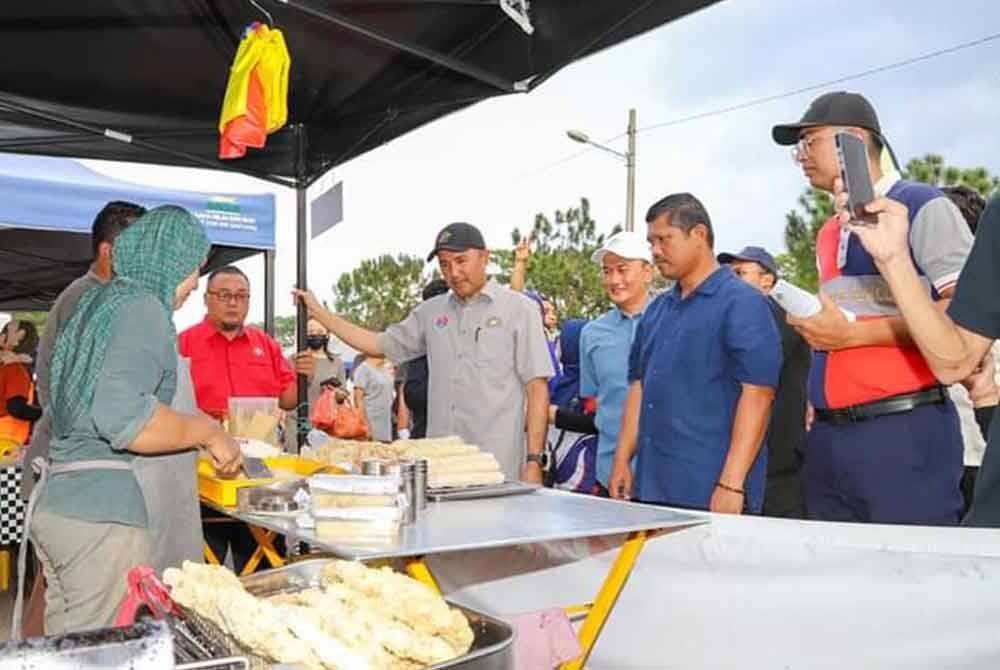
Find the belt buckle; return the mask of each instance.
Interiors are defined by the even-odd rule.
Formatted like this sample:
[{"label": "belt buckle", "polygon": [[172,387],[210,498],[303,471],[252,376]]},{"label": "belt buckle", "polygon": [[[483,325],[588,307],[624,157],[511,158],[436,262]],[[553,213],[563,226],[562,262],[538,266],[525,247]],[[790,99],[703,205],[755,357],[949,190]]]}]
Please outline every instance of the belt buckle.
[{"label": "belt buckle", "polygon": [[852,423],[858,423],[864,420],[866,418],[857,412],[856,406],[848,406],[846,409],[849,421]]}]

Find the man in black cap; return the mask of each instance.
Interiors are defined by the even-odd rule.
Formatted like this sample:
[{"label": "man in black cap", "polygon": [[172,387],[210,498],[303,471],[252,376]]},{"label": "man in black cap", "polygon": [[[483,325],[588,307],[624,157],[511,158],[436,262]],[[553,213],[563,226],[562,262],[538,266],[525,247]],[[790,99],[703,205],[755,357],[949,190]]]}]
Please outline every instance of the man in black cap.
[{"label": "man in black cap", "polygon": [[[806,507],[810,518],[885,523],[956,524],[964,503],[959,489],[963,449],[956,410],[917,347],[883,276],[863,244],[834,217],[827,221],[818,234],[816,246],[823,310],[809,319],[788,319],[815,350],[808,388],[816,418],[806,439],[803,479]],[[924,288],[931,299],[944,303],[951,297],[973,239],[958,209],[934,186],[902,180],[896,171],[883,172],[880,157],[887,144],[874,109],[862,95],[837,91],[815,99],[799,122],[775,126],[771,135],[778,144],[793,145],[793,157],[813,187],[832,193],[840,174],[834,140],[836,131],[845,131],[864,139],[875,195],[897,201],[907,209],[912,225],[908,242]],[[849,322],[838,307],[858,316]]]},{"label": "man in black cap", "polygon": [[[772,297],[767,301],[773,314],[781,337],[783,358],[778,385],[772,410],[767,439],[768,455],[765,493],[762,513],[766,516],[797,518],[804,518],[801,479],[802,455],[807,409],[806,382],[809,371],[811,352],[809,346],[798,332],[787,324],[785,311]],[[744,281],[769,296],[778,278],[777,266],[772,255],[761,247],[749,246],[736,253],[719,253],[718,262],[728,266]]]},{"label": "man in black cap", "polygon": [[380,333],[371,332],[327,311],[310,292],[296,292],[311,314],[342,341],[366,354],[386,357],[400,364],[426,355],[429,369],[428,416],[427,437],[457,435],[495,455],[507,478],[542,483],[543,448],[548,424],[549,395],[546,381],[553,373],[539,310],[531,300],[488,279],[486,271],[490,256],[480,231],[468,223],[452,223],[439,233],[428,261],[435,258],[450,291],[420,303],[406,319]]}]

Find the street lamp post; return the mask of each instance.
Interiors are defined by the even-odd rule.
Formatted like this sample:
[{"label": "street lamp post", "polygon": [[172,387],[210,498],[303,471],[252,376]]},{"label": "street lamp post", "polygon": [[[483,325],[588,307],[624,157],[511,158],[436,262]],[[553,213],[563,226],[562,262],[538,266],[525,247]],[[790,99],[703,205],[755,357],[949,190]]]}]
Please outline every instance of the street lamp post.
[{"label": "street lamp post", "polygon": [[567,136],[574,141],[590,145],[616,156],[624,161],[627,169],[626,208],[625,228],[629,231],[634,230],[635,186],[636,151],[635,147],[636,125],[636,109],[630,109],[627,132],[628,142],[627,152],[623,153],[591,140],[587,134],[578,130],[567,130]]}]

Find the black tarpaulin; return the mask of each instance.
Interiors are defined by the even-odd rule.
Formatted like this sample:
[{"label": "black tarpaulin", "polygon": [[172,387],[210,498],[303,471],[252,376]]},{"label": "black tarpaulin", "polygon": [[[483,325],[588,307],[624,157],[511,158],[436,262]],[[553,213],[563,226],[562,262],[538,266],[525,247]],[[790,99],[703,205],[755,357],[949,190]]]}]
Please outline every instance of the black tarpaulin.
[{"label": "black tarpaulin", "polygon": [[[535,32],[529,36],[493,0],[300,1],[257,1],[284,33],[292,56],[289,120],[306,128],[305,164],[297,170],[293,128],[287,128],[270,137],[266,148],[225,165],[216,159],[218,117],[229,67],[243,28],[251,22],[271,20],[250,2],[241,0],[154,0],[83,2],[39,0],[26,3],[5,3],[0,18],[0,151],[19,152],[233,169],[303,185],[337,165],[432,120],[492,96],[529,90],[573,61],[711,4],[715,0],[533,0],[528,13]],[[144,147],[111,140],[94,132],[107,129],[127,134]]]}]

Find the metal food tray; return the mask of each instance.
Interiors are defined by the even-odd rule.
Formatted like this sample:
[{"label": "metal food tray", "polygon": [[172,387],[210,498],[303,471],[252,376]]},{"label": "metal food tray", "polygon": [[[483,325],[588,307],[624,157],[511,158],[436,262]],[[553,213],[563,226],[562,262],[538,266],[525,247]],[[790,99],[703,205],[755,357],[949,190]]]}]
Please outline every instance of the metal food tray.
[{"label": "metal food tray", "polygon": [[[467,654],[445,662],[429,666],[424,670],[514,670],[514,632],[509,624],[497,618],[448,602],[450,606],[459,610],[466,616],[474,633],[474,639],[471,649]],[[320,586],[320,576],[323,568],[332,559],[316,558],[290,563],[280,568],[257,573],[240,579],[247,591],[258,597],[267,597],[279,594],[299,591]]]},{"label": "metal food tray", "polygon": [[118,628],[107,628],[0,643],[0,670],[36,670],[46,668],[72,669],[97,668],[104,670],[134,670],[139,667],[148,670],[165,670],[175,668],[174,645],[168,625],[161,621],[142,621],[129,626]]},{"label": "metal food tray", "polygon": [[428,488],[427,493],[428,500],[439,501],[467,500],[527,494],[537,491],[541,486],[518,481],[508,481],[498,484],[455,487]]}]

